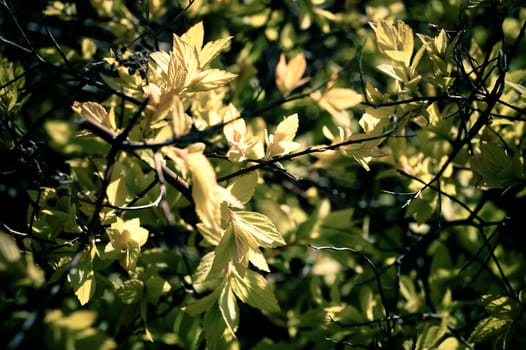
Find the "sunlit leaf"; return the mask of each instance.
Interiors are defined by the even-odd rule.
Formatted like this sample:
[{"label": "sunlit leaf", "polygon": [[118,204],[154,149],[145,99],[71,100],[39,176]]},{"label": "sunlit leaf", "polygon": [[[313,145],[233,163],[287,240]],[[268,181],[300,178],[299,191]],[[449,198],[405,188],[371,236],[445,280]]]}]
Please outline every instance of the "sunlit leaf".
[{"label": "sunlit leaf", "polygon": [[242,204],[246,204],[252,197],[254,193],[257,182],[258,177],[257,172],[254,171],[242,176],[236,178],[227,188],[233,196],[237,198]]},{"label": "sunlit leaf", "polygon": [[267,136],[267,143],[266,158],[269,158],[289,153],[297,149],[300,145],[293,141],[297,131],[299,123],[298,117],[297,113],[289,116],[279,123],[274,133]]},{"label": "sunlit leaf", "polygon": [[281,234],[267,216],[257,212],[243,211],[234,211],[236,212],[231,212],[234,231],[238,234],[249,237],[257,242],[257,244],[262,247],[274,247],[286,244]]},{"label": "sunlit leaf", "polygon": [[86,102],[82,103],[75,101],[72,108],[80,117],[99,123],[104,126],[114,131],[117,128],[113,108],[108,113],[103,106],[98,103],[94,102]]},{"label": "sunlit leaf", "polygon": [[505,328],[512,322],[508,320],[504,320],[491,316],[484,319],[479,322],[471,333],[469,337],[468,342],[473,343],[482,343],[487,341],[505,332]]},{"label": "sunlit leaf", "polygon": [[201,67],[205,67],[207,65],[219,54],[221,50],[225,49],[229,44],[232,38],[233,37],[226,37],[228,38],[223,38],[213,41],[206,43],[203,48],[199,52],[199,59]]},{"label": "sunlit leaf", "polygon": [[232,290],[230,283],[226,283],[222,289],[219,295],[218,302],[218,306],[224,321],[233,334],[237,329],[239,321],[239,312],[237,304],[236,299]]},{"label": "sunlit leaf", "polygon": [[303,53],[299,53],[292,57],[288,63],[287,63],[285,55],[282,53],[279,61],[275,69],[276,81],[276,85],[284,97],[285,96],[289,95],[293,90],[307,82],[310,78],[302,78],[304,74],[307,65],[305,57]]},{"label": "sunlit leaf", "polygon": [[184,161],[192,175],[192,197],[194,200],[197,214],[203,223],[216,232],[221,232],[220,223],[220,205],[221,199],[217,188],[216,175],[208,159],[201,152],[193,152],[184,155]]},{"label": "sunlit leaf", "polygon": [[245,274],[242,276],[236,273],[232,277],[232,288],[236,296],[242,301],[253,307],[271,312],[276,312],[280,310],[278,303],[270,287],[264,278],[257,273],[251,270],[247,270]]},{"label": "sunlit leaf", "polygon": [[189,91],[205,91],[218,88],[222,86],[236,78],[237,74],[232,73],[225,71],[217,69],[209,69],[193,75],[191,80],[187,83],[189,87]]},{"label": "sunlit leaf", "polygon": [[96,248],[92,245],[87,250],[83,251],[78,263],[75,267],[72,268],[68,276],[70,282],[81,305],[84,305],[90,301],[95,292],[96,286],[95,275],[93,269],[93,262],[94,256],[91,251]]}]

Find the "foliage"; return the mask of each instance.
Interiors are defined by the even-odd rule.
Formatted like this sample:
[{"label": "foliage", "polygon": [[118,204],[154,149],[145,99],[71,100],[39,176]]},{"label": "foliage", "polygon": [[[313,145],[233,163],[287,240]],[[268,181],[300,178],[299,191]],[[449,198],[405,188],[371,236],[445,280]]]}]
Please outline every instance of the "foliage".
[{"label": "foliage", "polygon": [[1,2],[0,63],[1,200],[0,265],[3,348],[14,349],[35,346],[70,349],[158,348],[211,349],[266,348],[323,349],[331,347],[427,349],[518,348],[524,347],[526,279],[521,267],[526,261],[521,217],[525,193],[526,9],[515,1],[432,1],[427,3],[392,1],[248,1],[92,0],[88,2],[42,1],[42,6]]}]

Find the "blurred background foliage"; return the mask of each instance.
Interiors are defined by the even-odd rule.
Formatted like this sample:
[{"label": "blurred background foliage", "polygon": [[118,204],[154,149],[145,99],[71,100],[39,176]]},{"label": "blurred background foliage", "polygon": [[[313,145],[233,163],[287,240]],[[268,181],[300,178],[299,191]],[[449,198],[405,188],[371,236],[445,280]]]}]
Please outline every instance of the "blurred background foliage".
[{"label": "blurred background foliage", "polygon": [[[73,132],[73,101],[119,102],[114,89],[103,83],[120,74],[106,59],[112,56],[132,77],[144,68],[150,52],[170,49],[173,33],[180,34],[201,20],[205,28],[205,42],[231,36],[231,44],[211,65],[239,75],[222,93],[223,104],[233,103],[254,131],[277,125],[285,116],[297,112],[301,119],[296,140],[304,147],[325,143],[324,126],[334,131],[344,120],[355,134],[362,131],[358,123],[369,104],[330,112],[316,99],[331,87],[351,89],[364,94],[364,84],[369,82],[392,101],[400,101],[395,81],[376,67],[388,61],[379,52],[370,22],[404,20],[414,31],[434,38],[444,28],[450,42],[460,33],[456,54],[488,67],[487,77],[498,72],[485,59],[498,43],[502,51],[515,43],[526,18],[521,1],[394,1],[386,0],[186,1],[164,0],[0,1],[0,88],[0,199],[2,203],[0,245],[0,312],[3,316],[1,342],[9,348],[36,346],[70,349],[101,348],[156,349],[167,348],[195,349],[205,347],[201,321],[180,310],[192,300],[189,279],[205,250],[196,231],[184,232],[184,242],[170,234],[149,213],[142,216],[151,233],[138,265],[156,268],[156,274],[133,277],[153,286],[147,301],[138,303],[132,287],[114,290],[111,285],[121,278],[116,267],[95,259],[96,298],[83,306],[54,269],[73,257],[76,240],[75,205],[80,205],[69,175],[77,163],[108,151],[107,144],[91,144],[89,150],[57,144],[56,127],[66,125],[65,134]],[[492,128],[473,142],[482,153],[494,156],[473,161],[468,141],[439,181],[418,196],[413,196],[437,173],[468,123],[471,113],[481,113],[487,101],[468,100],[479,107],[465,108],[445,99],[435,106],[440,123],[409,122],[403,137],[393,137],[381,144],[387,155],[370,162],[368,172],[352,158],[340,157],[324,164],[314,153],[286,163],[287,171],[266,171],[249,207],[270,217],[287,241],[287,246],[265,250],[272,271],[265,276],[272,285],[282,311],[268,314],[241,303],[237,347],[259,349],[390,348],[421,349],[519,348],[524,345],[525,312],[524,233],[524,93],[526,44],[520,41],[506,70],[509,82],[502,101],[511,101],[492,110]],[[311,79],[286,97],[277,89],[275,72],[281,53],[289,60],[301,52],[307,61],[304,76]],[[478,88],[491,89],[489,79],[479,85],[458,67],[448,68],[456,80],[448,95],[475,96]],[[220,136],[203,138],[220,178],[233,170],[218,157],[228,149]],[[59,202],[63,216],[49,220],[32,214],[39,197],[52,208]],[[425,81],[418,97],[439,95],[444,87]],[[195,221],[191,206],[179,204],[178,213],[188,222]],[[137,170],[137,192],[154,178]],[[435,68],[429,59],[419,66],[423,76]],[[154,342],[147,341],[142,320],[147,319]],[[46,232],[30,232],[32,227],[44,228]]]}]

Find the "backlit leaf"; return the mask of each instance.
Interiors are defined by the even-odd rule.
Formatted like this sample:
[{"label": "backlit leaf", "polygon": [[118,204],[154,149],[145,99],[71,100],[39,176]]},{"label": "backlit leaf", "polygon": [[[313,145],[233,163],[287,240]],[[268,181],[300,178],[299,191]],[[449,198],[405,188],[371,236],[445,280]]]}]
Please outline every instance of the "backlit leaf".
[{"label": "backlit leaf", "polygon": [[267,146],[266,157],[267,159],[272,157],[281,155],[289,153],[297,149],[300,145],[293,141],[297,131],[299,123],[298,117],[297,113],[289,116],[279,123],[274,133],[267,136]]},{"label": "backlit leaf", "polygon": [[199,59],[201,67],[204,67],[210,63],[220,52],[222,50],[228,46],[232,38],[233,37],[226,37],[228,38],[223,38],[213,41],[206,43],[204,47],[199,52]]},{"label": "backlit leaf", "polygon": [[306,68],[306,60],[303,53],[299,53],[292,57],[287,64],[285,55],[282,53],[279,61],[275,69],[276,81],[276,85],[284,97],[285,96],[289,95],[293,90],[307,82],[310,78],[302,78]]},{"label": "backlit leaf", "polygon": [[184,159],[187,166],[192,175],[192,197],[195,203],[196,211],[199,217],[204,224],[216,232],[220,232],[220,205],[221,199],[217,188],[216,175],[208,159],[201,152],[194,152],[186,155]]},{"label": "backlit leaf", "polygon": [[222,86],[236,78],[238,74],[231,73],[223,70],[215,69],[209,69],[193,75],[191,80],[186,83],[189,87],[189,91],[205,91],[218,88]]},{"label": "backlit leaf", "polygon": [[322,98],[325,102],[329,104],[334,108],[338,110],[343,110],[351,108],[361,103],[362,101],[362,95],[357,93],[355,90],[346,88],[331,88],[324,94],[323,94]]},{"label": "backlit leaf", "polygon": [[286,244],[281,234],[267,216],[257,212],[243,211],[234,211],[236,212],[231,212],[233,229],[237,234],[242,235],[254,240],[260,247],[275,247]]},{"label": "backlit leaf", "polygon": [[220,293],[218,300],[218,306],[224,321],[233,334],[237,329],[239,321],[239,312],[237,304],[236,299],[232,290],[230,283],[225,283],[225,284]]},{"label": "backlit leaf", "polygon": [[254,171],[244,175],[236,178],[227,188],[233,196],[237,198],[242,204],[246,204],[252,197],[254,193],[257,182],[258,177],[257,172]]}]

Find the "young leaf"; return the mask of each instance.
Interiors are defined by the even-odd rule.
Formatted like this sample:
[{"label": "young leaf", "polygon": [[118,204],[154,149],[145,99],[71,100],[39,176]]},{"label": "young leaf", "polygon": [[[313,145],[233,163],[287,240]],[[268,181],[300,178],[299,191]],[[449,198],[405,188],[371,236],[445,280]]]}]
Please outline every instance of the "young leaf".
[{"label": "young leaf", "polygon": [[287,65],[285,54],[281,53],[279,61],[275,69],[276,81],[276,85],[284,97],[289,95],[293,90],[309,81],[310,78],[302,78],[306,68],[306,60],[303,53],[299,53],[292,57]]},{"label": "young leaf", "polygon": [[296,134],[298,127],[299,123],[297,113],[289,116],[279,123],[276,129],[274,134],[268,135],[266,140],[267,148],[265,158],[268,159],[277,156],[289,153],[299,148],[300,145],[297,143],[292,141]]},{"label": "young leaf", "polygon": [[140,253],[140,248],[146,243],[148,236],[148,231],[140,226],[140,218],[135,218],[130,220],[124,221],[119,217],[117,217],[117,221],[110,226],[106,231],[110,240],[110,242],[105,246],[103,258],[110,259],[119,258],[122,267],[128,270],[134,270]]},{"label": "young leaf", "polygon": [[82,103],[75,101],[72,108],[80,117],[96,122],[112,130],[116,130],[117,128],[115,118],[115,113],[112,107],[109,113],[103,106],[98,103],[94,102],[86,102]]}]

